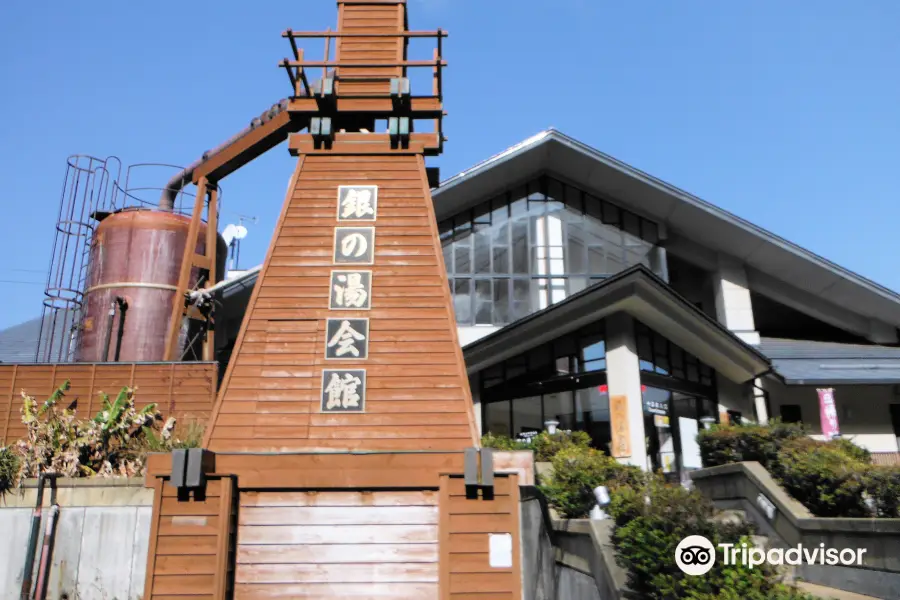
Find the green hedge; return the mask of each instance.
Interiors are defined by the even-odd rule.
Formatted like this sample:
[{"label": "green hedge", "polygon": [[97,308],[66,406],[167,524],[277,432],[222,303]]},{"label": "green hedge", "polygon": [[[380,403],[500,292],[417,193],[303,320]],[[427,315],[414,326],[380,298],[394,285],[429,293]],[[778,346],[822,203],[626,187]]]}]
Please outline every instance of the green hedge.
[{"label": "green hedge", "polygon": [[513,439],[507,436],[488,433],[483,436],[481,441],[482,447],[491,448],[503,451],[528,450],[533,450],[536,462],[550,462],[556,454],[565,449],[578,448],[586,449],[590,447],[592,441],[590,436],[587,432],[579,431],[559,431],[552,435],[544,430],[527,439]]},{"label": "green hedge", "polygon": [[713,520],[715,510],[711,503],[696,491],[689,491],[678,485],[667,485],[657,478],[651,478],[644,487],[620,488],[613,496],[609,511],[615,520],[613,539],[618,564],[627,571],[627,582],[633,597],[648,600],[668,600],[687,597],[693,600],[812,600],[811,596],[778,582],[778,574],[772,566],[763,565],[752,568],[741,565],[725,565],[720,552],[712,569],[706,575],[696,577],[683,574],[675,563],[675,550],[680,541],[690,535],[703,535],[716,546],[720,543],[752,544],[750,537],[753,531],[747,523],[724,523]]},{"label": "green hedge", "polygon": [[550,460],[552,467],[548,479],[539,486],[551,506],[562,516],[568,518],[585,518],[595,504],[593,489],[602,485],[608,487],[613,502],[608,510],[615,520],[613,542],[618,563],[628,572],[628,584],[635,598],[650,600],[668,600],[684,598],[695,600],[812,600],[812,597],[779,583],[777,573],[769,566],[750,567],[723,565],[720,555],[712,570],[701,578],[683,574],[675,563],[675,549],[680,541],[690,535],[703,535],[715,544],[726,542],[750,544],[751,527],[746,524],[721,523],[714,520],[715,509],[710,502],[697,492],[688,491],[679,485],[667,485],[660,477],[647,474],[637,467],[623,464],[591,447],[588,435],[562,432],[553,436],[545,433],[535,436],[528,442],[488,434],[482,439],[483,446],[506,450],[533,449],[538,460]]},{"label": "green hedge", "polygon": [[18,475],[21,468],[21,461],[17,454],[9,447],[0,447],[0,497],[12,488],[18,480]]},{"label": "green hedge", "polygon": [[587,516],[596,502],[592,491],[599,486],[607,486],[614,495],[621,489],[638,488],[643,485],[644,473],[637,467],[622,464],[598,450],[590,448],[570,447],[560,451],[551,459],[552,471],[547,481],[539,486],[551,505],[565,518],[582,518]]},{"label": "green hedge", "polygon": [[700,432],[698,439],[704,466],[714,466],[743,461],[756,461],[761,463],[785,489],[791,495],[818,517],[900,517],[900,470],[896,467],[879,467],[871,464],[871,453],[847,440],[818,441],[808,437],[806,429],[799,425],[776,423],[770,426],[718,426]]}]

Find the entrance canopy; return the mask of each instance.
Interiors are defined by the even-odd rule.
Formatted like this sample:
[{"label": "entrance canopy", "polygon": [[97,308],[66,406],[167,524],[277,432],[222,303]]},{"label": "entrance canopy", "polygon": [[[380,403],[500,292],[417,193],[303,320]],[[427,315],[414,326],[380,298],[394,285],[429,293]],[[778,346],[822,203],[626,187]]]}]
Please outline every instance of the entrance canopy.
[{"label": "entrance canopy", "polygon": [[620,273],[480,339],[464,348],[465,361],[470,374],[479,372],[515,355],[578,329],[617,312],[626,312],[673,342],[734,382],[743,383],[770,371],[770,364],[768,359],[680,296],[644,266],[638,265]]}]

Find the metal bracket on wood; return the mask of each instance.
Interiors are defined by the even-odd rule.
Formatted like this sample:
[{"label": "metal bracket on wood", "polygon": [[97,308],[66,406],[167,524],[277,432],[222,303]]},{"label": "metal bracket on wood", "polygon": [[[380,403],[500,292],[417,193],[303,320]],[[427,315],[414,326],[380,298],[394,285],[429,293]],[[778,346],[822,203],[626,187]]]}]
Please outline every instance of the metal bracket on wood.
[{"label": "metal bracket on wood", "polygon": [[439,187],[440,183],[440,172],[438,167],[426,167],[426,173],[428,184],[431,189],[435,189]]},{"label": "metal bracket on wood", "polygon": [[389,117],[389,132],[392,148],[408,148],[410,137],[410,121],[409,117]]},{"label": "metal bracket on wood", "polygon": [[336,101],[335,82],[334,77],[326,77],[321,79],[320,88],[315,96],[320,110],[330,109],[334,107]]},{"label": "metal bracket on wood", "polygon": [[469,447],[465,452],[464,465],[464,479],[466,490],[466,496],[469,500],[478,498],[478,492],[480,489],[485,500],[493,499],[494,493],[493,451],[489,448],[478,449]]},{"label": "metal bracket on wood", "polygon": [[409,106],[411,89],[409,79],[405,77],[391,79],[390,85],[390,93],[393,104],[395,110]]},{"label": "metal bracket on wood", "polygon": [[316,149],[320,148],[324,145],[328,148],[332,142],[334,137],[334,133],[332,125],[332,119],[329,117],[315,117],[310,120],[309,132],[312,136]]},{"label": "metal bracket on wood", "polygon": [[200,448],[178,449],[172,451],[172,466],[170,484],[177,489],[179,500],[186,500],[192,490],[195,494],[204,493],[206,485],[206,473],[215,471],[214,462],[215,454]]}]

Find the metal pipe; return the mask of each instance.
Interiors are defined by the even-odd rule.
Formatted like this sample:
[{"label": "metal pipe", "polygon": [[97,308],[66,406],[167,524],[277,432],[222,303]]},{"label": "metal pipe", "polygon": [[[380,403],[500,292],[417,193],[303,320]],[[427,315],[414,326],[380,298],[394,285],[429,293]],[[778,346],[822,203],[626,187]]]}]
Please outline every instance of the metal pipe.
[{"label": "metal pipe", "polygon": [[[233,136],[218,146],[205,152],[200,158],[171,178],[163,190],[159,202],[160,210],[173,211],[175,206],[175,201],[178,195],[187,184],[192,182],[194,171],[200,166],[214,156],[273,118],[288,109],[290,99],[284,98],[256,117],[252,119],[250,125]],[[318,86],[314,84],[310,92],[314,94],[318,92]],[[328,70],[329,75],[334,76],[334,70]]]},{"label": "metal pipe", "polygon": [[38,568],[38,577],[34,596],[34,600],[45,600],[47,592],[49,576],[51,567],[53,546],[55,539],[56,526],[58,519],[60,508],[57,502],[57,495],[56,474],[49,475],[51,487],[51,506],[47,524],[45,530],[40,560]]},{"label": "metal pipe", "polygon": [[176,198],[185,186],[193,181],[193,174],[196,169],[209,159],[236,142],[260,126],[286,110],[289,104],[289,99],[285,98],[275,104],[258,116],[252,119],[250,125],[239,132],[221,144],[212,149],[207,151],[198,159],[170,179],[163,190],[158,203],[161,210],[170,211],[174,210]]},{"label": "metal pipe", "polygon": [[106,335],[102,352],[102,358],[103,362],[107,362],[109,349],[112,335],[114,319],[116,312],[116,308],[117,304],[115,300],[111,303],[108,315],[108,319],[106,331]]},{"label": "metal pipe", "polygon": [[114,362],[119,362],[120,358],[120,354],[124,332],[125,321],[128,304],[126,300],[121,297],[117,297],[116,302],[119,312],[119,323],[117,335],[116,347],[114,357]]},{"label": "metal pipe", "polygon": [[38,476],[38,483],[36,503],[33,513],[25,564],[23,574],[20,600],[30,600],[33,573],[35,556],[42,514],[43,493],[45,477],[44,473]]}]

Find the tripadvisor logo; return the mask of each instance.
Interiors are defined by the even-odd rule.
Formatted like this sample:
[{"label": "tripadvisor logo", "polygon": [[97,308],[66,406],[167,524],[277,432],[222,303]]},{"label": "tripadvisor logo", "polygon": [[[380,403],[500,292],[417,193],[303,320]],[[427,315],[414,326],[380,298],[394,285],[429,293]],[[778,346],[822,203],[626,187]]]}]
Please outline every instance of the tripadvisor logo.
[{"label": "tripadvisor logo", "polygon": [[[789,565],[828,565],[861,566],[867,549],[835,548],[826,548],[824,544],[811,548],[806,548],[801,545],[789,548],[773,548],[767,550],[746,544],[721,543],[717,545],[722,551],[724,565],[744,565],[751,569],[765,563],[776,566]],[[680,570],[688,575],[697,576],[707,574],[712,568],[716,559],[716,549],[712,542],[703,536],[694,535],[684,538],[675,549],[675,561]]]},{"label": "tripadvisor logo", "polygon": [[686,574],[694,576],[704,575],[712,569],[715,561],[715,549],[713,545],[706,537],[695,535],[684,538],[678,545],[675,551],[675,557],[676,563],[680,570]]}]

